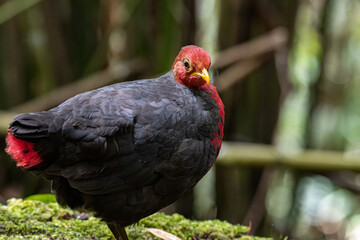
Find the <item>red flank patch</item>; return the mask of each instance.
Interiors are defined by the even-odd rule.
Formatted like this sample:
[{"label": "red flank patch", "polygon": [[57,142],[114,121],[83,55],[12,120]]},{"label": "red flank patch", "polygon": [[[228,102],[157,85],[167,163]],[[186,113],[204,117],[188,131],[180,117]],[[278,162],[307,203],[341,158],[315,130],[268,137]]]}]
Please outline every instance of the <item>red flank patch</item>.
[{"label": "red flank patch", "polygon": [[5,150],[8,154],[12,156],[13,159],[17,161],[17,166],[28,168],[35,166],[42,162],[42,158],[41,157],[34,149],[34,143],[25,141],[17,138],[13,135],[10,129],[9,128],[8,133],[6,140],[7,146]]}]

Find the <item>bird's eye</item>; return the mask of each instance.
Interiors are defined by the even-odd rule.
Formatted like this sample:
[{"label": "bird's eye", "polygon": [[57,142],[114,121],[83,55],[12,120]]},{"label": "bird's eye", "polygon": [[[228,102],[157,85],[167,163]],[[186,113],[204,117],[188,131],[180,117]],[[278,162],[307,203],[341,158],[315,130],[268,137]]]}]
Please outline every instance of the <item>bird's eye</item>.
[{"label": "bird's eye", "polygon": [[190,70],[190,64],[188,59],[185,59],[184,62],[185,69],[188,71]]}]

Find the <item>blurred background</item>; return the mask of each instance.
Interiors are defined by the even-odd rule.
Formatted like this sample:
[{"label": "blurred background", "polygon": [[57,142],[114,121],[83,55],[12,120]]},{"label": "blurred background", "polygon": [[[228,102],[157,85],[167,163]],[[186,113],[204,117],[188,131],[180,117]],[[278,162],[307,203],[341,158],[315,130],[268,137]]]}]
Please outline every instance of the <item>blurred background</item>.
[{"label": "blurred background", "polygon": [[202,219],[220,219],[251,226],[251,234],[283,239],[286,235],[291,239],[360,239],[360,173],[360,26],[360,0],[186,0],[182,1],[158,0],[89,0],[85,1],[65,0],[0,0],[0,202],[5,203],[8,198],[49,192],[49,183],[40,178],[16,168],[15,163],[3,152],[8,124],[16,113],[46,110],[81,92],[116,82],[159,76],[168,71],[182,45],[195,44],[205,48],[211,55],[213,61],[211,75],[226,107],[225,140],[220,156],[214,168],[193,190],[164,211],[169,212],[177,211],[189,218]]}]

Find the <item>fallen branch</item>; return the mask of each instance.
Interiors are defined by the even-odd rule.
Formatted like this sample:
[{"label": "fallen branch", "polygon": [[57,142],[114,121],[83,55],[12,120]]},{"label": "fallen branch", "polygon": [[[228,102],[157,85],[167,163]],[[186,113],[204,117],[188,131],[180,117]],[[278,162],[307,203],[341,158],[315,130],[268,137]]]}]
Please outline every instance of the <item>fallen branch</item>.
[{"label": "fallen branch", "polygon": [[0,135],[6,135],[9,124],[13,119],[16,114],[24,112],[35,112],[49,109],[57,105],[71,97],[77,94],[104,86],[115,82],[116,81],[122,81],[129,76],[143,71],[145,67],[141,60],[133,60],[126,63],[120,63],[108,69],[93,74],[89,76],[67,85],[59,88],[51,92],[13,108],[8,111],[0,111]]},{"label": "fallen branch", "polygon": [[110,68],[103,71],[98,72],[79,80],[71,83],[67,85],[56,89],[44,95],[13,108],[9,111],[18,113],[27,112],[35,112],[40,111],[47,110],[74,96],[79,93],[91,90],[114,83],[117,80],[123,81],[127,77],[132,74],[141,72],[144,68],[144,64],[142,64],[140,60],[134,60],[127,63],[120,63]]},{"label": "fallen branch", "polygon": [[268,58],[264,57],[256,57],[258,58],[253,58],[246,61],[241,61],[235,64],[222,72],[216,80],[215,85],[219,93],[228,89],[245,77],[246,75],[250,73],[261,65]]},{"label": "fallen branch", "polygon": [[282,27],[278,27],[271,31],[252,40],[226,49],[218,53],[212,66],[213,69],[219,69],[241,60],[251,59],[265,54],[273,52],[282,47],[288,43],[288,31]]},{"label": "fallen branch", "polygon": [[360,171],[360,156],[349,156],[351,155],[335,151],[311,150],[305,150],[297,154],[286,156],[279,153],[276,148],[270,145],[250,144],[244,144],[233,142],[224,142],[218,159],[216,164],[232,166],[241,165],[265,167],[263,166],[282,166],[306,170],[347,170]]},{"label": "fallen branch", "polygon": [[0,24],[1,24],[7,21],[21,13],[26,10],[27,10],[32,7],[41,2],[43,0],[10,0],[12,1],[7,1],[0,5]]}]

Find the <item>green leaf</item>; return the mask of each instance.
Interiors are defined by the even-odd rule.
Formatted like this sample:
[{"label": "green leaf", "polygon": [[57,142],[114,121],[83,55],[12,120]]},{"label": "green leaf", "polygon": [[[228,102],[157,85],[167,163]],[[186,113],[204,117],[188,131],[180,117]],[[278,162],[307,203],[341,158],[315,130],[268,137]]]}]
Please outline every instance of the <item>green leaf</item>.
[{"label": "green leaf", "polygon": [[25,200],[31,200],[40,201],[46,203],[55,203],[56,201],[55,195],[51,194],[34,194],[36,195],[32,195],[25,198]]}]

